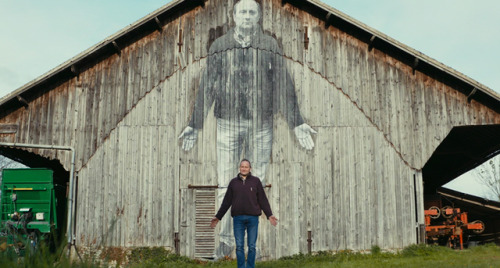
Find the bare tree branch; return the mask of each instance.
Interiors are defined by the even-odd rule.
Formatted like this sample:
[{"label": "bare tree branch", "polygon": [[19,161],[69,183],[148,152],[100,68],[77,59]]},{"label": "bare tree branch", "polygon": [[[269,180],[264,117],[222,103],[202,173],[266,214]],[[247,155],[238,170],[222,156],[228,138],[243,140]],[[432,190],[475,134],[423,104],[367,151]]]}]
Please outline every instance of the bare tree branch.
[{"label": "bare tree branch", "polygon": [[490,191],[491,199],[495,200],[500,201],[500,155],[497,156],[489,160],[474,170],[474,173],[478,182],[487,187]]},{"label": "bare tree branch", "polygon": [[27,166],[22,165],[22,164],[4,156],[0,155],[0,184],[1,186],[2,178],[2,173],[3,169],[8,168],[23,168]]}]

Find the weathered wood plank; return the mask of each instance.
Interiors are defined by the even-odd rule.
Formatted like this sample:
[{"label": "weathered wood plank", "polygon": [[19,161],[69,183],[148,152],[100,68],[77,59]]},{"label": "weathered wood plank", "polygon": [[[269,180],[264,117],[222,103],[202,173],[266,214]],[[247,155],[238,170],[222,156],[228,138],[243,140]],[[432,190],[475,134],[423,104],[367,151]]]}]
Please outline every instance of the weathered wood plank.
[{"label": "weathered wood plank", "polygon": [[19,126],[18,124],[0,124],[0,134],[13,134],[17,133]]}]

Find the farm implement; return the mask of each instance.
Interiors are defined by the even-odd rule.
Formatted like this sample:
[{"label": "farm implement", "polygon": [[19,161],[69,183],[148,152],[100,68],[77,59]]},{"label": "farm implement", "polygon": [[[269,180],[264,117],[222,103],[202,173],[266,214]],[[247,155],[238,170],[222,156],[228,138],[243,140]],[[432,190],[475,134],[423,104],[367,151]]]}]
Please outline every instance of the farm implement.
[{"label": "farm implement", "polygon": [[425,211],[426,239],[428,244],[434,244],[445,245],[455,249],[463,249],[464,239],[464,233],[472,232],[474,234],[480,234],[485,230],[485,225],[482,221],[478,220],[472,222],[468,222],[467,212],[463,212],[458,208],[454,208],[447,206],[440,209],[435,206],[433,206],[426,210]]}]

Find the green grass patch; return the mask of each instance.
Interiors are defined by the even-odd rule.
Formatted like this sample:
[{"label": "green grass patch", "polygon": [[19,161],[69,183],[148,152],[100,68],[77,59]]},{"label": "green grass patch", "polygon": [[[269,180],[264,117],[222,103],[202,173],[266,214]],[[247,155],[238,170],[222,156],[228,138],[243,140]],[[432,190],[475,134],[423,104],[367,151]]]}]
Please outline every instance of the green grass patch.
[{"label": "green grass patch", "polygon": [[[500,247],[493,244],[479,246],[464,250],[453,250],[445,247],[421,245],[413,245],[405,248],[396,253],[385,252],[377,246],[373,246],[370,253],[363,253],[346,250],[335,252],[329,252],[323,251],[312,254],[298,254],[281,258],[273,261],[258,262],[256,266],[261,268],[292,267],[406,267],[500,267]],[[208,261],[199,261],[175,254],[161,247],[137,248],[126,251],[119,248],[109,248],[101,251],[100,255],[84,256],[82,260],[77,259],[70,261],[66,254],[67,247],[60,247],[55,253],[42,248],[33,253],[28,252],[24,258],[19,258],[12,254],[7,254],[8,251],[0,252],[0,259],[1,267],[85,267],[89,268],[117,266],[134,268],[149,267],[236,267],[236,260]]]},{"label": "green grass patch", "polygon": [[138,248],[132,249],[128,258],[129,259],[128,266],[131,267],[192,267],[196,267],[200,262],[191,259],[181,255],[175,254],[161,247],[142,247]]}]

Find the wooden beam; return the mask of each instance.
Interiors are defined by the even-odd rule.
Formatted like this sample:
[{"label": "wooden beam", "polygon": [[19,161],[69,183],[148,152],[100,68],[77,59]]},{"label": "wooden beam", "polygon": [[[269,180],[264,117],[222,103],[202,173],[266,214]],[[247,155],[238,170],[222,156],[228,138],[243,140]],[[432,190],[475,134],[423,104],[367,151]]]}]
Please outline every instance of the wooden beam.
[{"label": "wooden beam", "polygon": [[470,94],[467,96],[467,102],[470,103],[474,96],[477,92],[477,89],[478,88],[474,87]]},{"label": "wooden beam", "polygon": [[416,70],[419,64],[419,59],[416,57],[415,56],[414,62],[412,68],[413,75],[415,75]]},{"label": "wooden beam", "polygon": [[216,189],[220,187],[217,185],[196,185],[188,184],[188,189]]},{"label": "wooden beam", "polygon": [[29,104],[22,96],[18,95],[16,97],[19,102],[26,108],[30,105]]},{"label": "wooden beam", "polygon": [[70,71],[76,76],[80,75],[79,74],[79,71],[75,64],[73,64],[72,66],[71,64]]},{"label": "wooden beam", "polygon": [[330,12],[329,11],[325,18],[325,29],[328,29],[330,25],[331,25],[330,20],[333,14]]},{"label": "wooden beam", "polygon": [[[188,189],[215,189],[220,187],[217,185],[196,185],[188,184]],[[263,187],[266,188],[271,188],[272,186],[272,184],[267,184]]]},{"label": "wooden beam", "polygon": [[112,41],[111,43],[116,51],[117,54],[120,55],[121,55],[121,49],[116,42],[117,41]]},{"label": "wooden beam", "polygon": [[374,46],[374,42],[376,38],[375,34],[374,36],[373,34],[372,37],[370,39],[368,46],[368,51],[371,51],[372,50]]},{"label": "wooden beam", "polygon": [[18,129],[18,125],[16,124],[0,124],[0,134],[13,134],[17,133]]},{"label": "wooden beam", "polygon": [[155,17],[154,20],[156,27],[159,32],[162,32],[163,28],[163,26],[159,19],[157,18],[159,17]]}]

